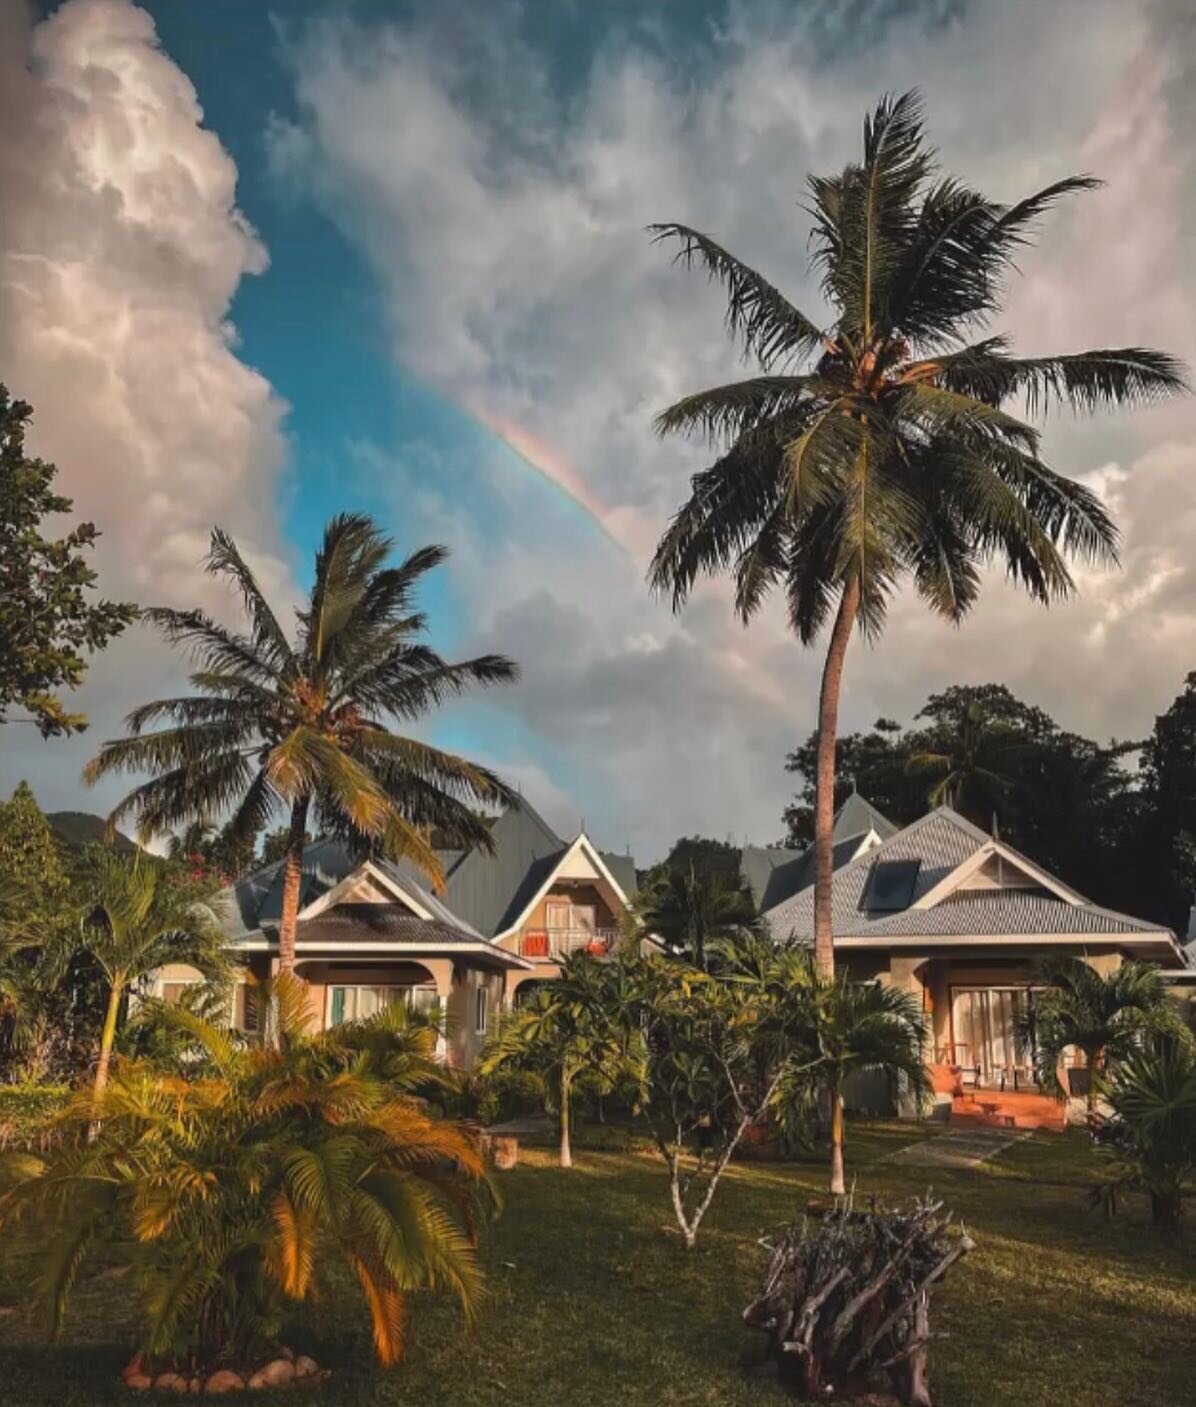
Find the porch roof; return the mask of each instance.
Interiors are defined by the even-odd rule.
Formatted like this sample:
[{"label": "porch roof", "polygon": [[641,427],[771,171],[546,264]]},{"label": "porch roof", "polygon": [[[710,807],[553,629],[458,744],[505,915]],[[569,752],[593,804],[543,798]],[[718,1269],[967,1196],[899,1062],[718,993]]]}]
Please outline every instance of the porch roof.
[{"label": "porch roof", "polygon": [[[424,920],[399,904],[349,902],[338,904],[309,919],[299,921],[296,936],[296,952],[310,954],[319,950],[340,956],[367,953],[371,955],[417,955],[468,956],[481,964],[530,970],[533,965],[517,955],[504,950],[471,930],[456,927],[436,919]],[[270,927],[236,940],[235,947],[245,951],[278,951],[277,928]]]}]

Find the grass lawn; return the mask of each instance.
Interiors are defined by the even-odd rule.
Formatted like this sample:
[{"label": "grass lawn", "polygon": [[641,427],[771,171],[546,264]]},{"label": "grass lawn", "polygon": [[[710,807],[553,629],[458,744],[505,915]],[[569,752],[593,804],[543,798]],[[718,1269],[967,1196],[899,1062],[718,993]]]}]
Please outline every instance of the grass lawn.
[{"label": "grass lawn", "polygon": [[[746,1406],[785,1400],[774,1385],[752,1373],[761,1342],[740,1325],[740,1311],[756,1287],[762,1256],[755,1238],[789,1218],[824,1181],[815,1163],[737,1165],[722,1185],[694,1252],[686,1254],[671,1227],[664,1175],[645,1153],[583,1149],[571,1174],[553,1167],[550,1150],[523,1149],[519,1168],[499,1177],[507,1208],[483,1243],[492,1287],[475,1331],[466,1331],[448,1304],[425,1298],[411,1306],[411,1349],[405,1363],[387,1375],[373,1370],[361,1315],[351,1297],[334,1294],[290,1338],[337,1371],[318,1396],[331,1407],[357,1404],[474,1407],[607,1407]],[[1133,1203],[1111,1227],[1093,1218],[1083,1201],[1090,1157],[1081,1136],[1036,1135],[979,1171],[935,1172],[933,1184],[971,1229],[979,1246],[935,1297],[934,1327],[946,1336],[933,1350],[931,1383],[939,1407],[1190,1407],[1196,1400],[1196,1226],[1183,1238],[1161,1238],[1150,1229],[1144,1205]],[[115,1379],[127,1356],[130,1287],[118,1276],[97,1276],[79,1290],[68,1341],[50,1349],[39,1336],[38,1321],[18,1296],[16,1269],[28,1252],[0,1248],[0,1399],[17,1407],[75,1407],[136,1401]],[[927,1172],[885,1165],[876,1159],[921,1133],[906,1124],[851,1129],[848,1165],[861,1193],[900,1199],[926,1190]]]}]

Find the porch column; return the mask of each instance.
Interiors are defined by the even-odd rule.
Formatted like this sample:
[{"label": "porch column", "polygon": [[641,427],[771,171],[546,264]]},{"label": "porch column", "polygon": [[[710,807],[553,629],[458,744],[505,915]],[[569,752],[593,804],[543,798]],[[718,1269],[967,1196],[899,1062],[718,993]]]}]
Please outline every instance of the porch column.
[{"label": "porch column", "polygon": [[[447,958],[428,958],[420,960],[431,976],[436,987],[437,997],[442,1013],[447,1021],[450,1011],[450,1004],[453,991],[453,961]],[[449,1051],[446,1036],[442,1028],[437,1044],[436,1054],[438,1059],[447,1060]]]},{"label": "porch column", "polygon": [[[929,982],[932,960],[926,955],[891,954],[888,971],[879,973],[879,980],[899,990],[909,993],[916,1001],[921,1010],[928,1013],[931,1003]],[[903,1081],[899,1079],[897,1101],[897,1113],[900,1118],[918,1118],[921,1113],[918,1101]],[[933,1032],[928,1025],[923,1044],[924,1055],[928,1065],[933,1057]]]}]

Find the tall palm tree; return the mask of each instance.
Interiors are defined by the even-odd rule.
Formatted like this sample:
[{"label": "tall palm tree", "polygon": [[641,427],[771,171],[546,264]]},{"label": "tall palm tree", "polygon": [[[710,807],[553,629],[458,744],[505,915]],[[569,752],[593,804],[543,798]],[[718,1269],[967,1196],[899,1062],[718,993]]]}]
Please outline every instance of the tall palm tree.
[{"label": "tall palm tree", "polygon": [[518,675],[513,662],[494,654],[450,664],[419,639],[427,620],[412,604],[419,580],[447,557],[443,546],[423,547],[396,567],[385,566],[393,545],[369,517],[351,513],[330,520],[316,557],[314,583],[292,644],[232,539],[215,528],[206,569],[238,587],[249,623],[246,633],[230,631],[199,610],[152,609],[144,613],[172,643],[187,646],[200,667],[191,677],[194,694],[145,704],[127,716],[128,737],[105,743],[84,774],[90,784],[115,771],[153,773],[112,811],[110,824],[133,813],[143,836],[232,810],[223,834],[231,841],[253,839],[280,810],[289,825],[279,937],[279,969],[292,970],[305,836],[313,814],[319,831],[344,836],[356,848],[409,857],[438,884],[444,878],[427,833],[435,826],[461,846],[491,847],[490,833],[475,804],[515,804],[516,797],[496,775],[473,762],[392,731],[387,720],[413,721],[446,699],[476,686],[508,682]]},{"label": "tall palm tree", "polygon": [[93,1090],[97,1100],[105,1093],[121,1004],[131,985],[169,963],[186,963],[214,981],[228,973],[222,934],[214,912],[158,862],[138,855],[128,856],[105,850],[98,855],[81,924],[81,946],[92,956],[109,986]]},{"label": "tall palm tree", "polygon": [[1043,960],[1036,972],[1033,999],[1018,1012],[1016,1035],[1019,1046],[1033,1058],[1037,1080],[1043,1089],[1062,1098],[1066,1093],[1057,1075],[1066,1050],[1075,1049],[1083,1053],[1087,1075],[1086,1101],[1089,1124],[1094,1124],[1098,1094],[1109,1071],[1140,1047],[1145,1036],[1153,1034],[1170,1035],[1184,1044],[1188,1034],[1167,993],[1158,969],[1146,964],[1130,962],[1107,974],[1100,973],[1080,957],[1062,956]]},{"label": "tall palm tree", "polygon": [[696,966],[706,968],[708,947],[711,942],[732,938],[755,922],[756,916],[750,896],[724,876],[707,869],[698,871],[691,861],[687,866],[667,866],[646,886],[634,903],[635,914],[644,929],[660,938],[674,952],[685,950]]},{"label": "tall palm tree", "polygon": [[1182,364],[1162,353],[1137,347],[1020,359],[1003,336],[978,334],[1002,304],[1005,278],[1039,218],[1063,197],[1096,186],[1089,177],[1067,177],[1008,207],[940,174],[924,135],[920,99],[913,93],[882,100],[864,124],[863,158],[835,176],[810,178],[813,261],[832,312],[824,320],[805,315],[766,279],[706,235],[680,223],[652,226],[656,239],[679,242],[678,260],[703,267],[728,293],[727,326],[763,374],[686,397],[658,416],[660,433],[699,433],[721,448],[715,464],[692,477],[692,492],[658,545],[649,580],[680,608],[700,573],[732,572],[738,612],[746,623],[775,584],[784,587],[791,626],[806,645],[833,619],[819,696],[815,823],[815,942],[820,967],[833,971],[831,908],[834,755],[839,695],[848,641],[855,626],[874,638],[883,626],[888,599],[906,576],[932,610],[958,622],[978,598],[984,564],[997,559],[1034,598],[1046,603],[1073,590],[1067,557],[1115,561],[1117,531],[1096,494],[1047,467],[1035,428],[1002,405],[1035,412],[1055,401],[1086,411],[1153,400],[1185,388]]}]

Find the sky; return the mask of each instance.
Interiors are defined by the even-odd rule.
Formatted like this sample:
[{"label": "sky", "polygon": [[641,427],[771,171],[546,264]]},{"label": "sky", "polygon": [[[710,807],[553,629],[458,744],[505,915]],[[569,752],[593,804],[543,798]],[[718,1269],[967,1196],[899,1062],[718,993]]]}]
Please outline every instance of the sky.
[{"label": "sky", "polygon": [[[405,552],[435,540],[452,551],[425,594],[433,643],[454,657],[498,649],[521,664],[521,680],[427,719],[423,735],[495,766],[559,829],[651,862],[681,833],[771,843],[794,785],[783,758],[814,727],[820,655],[792,639],[777,601],[744,630],[722,582],[703,584],[679,615],[644,585],[651,548],[705,460],[702,444],[658,440],[652,416],[683,393],[742,374],[716,289],[681,269],[644,232],[652,221],[687,222],[711,233],[824,321],[807,254],[803,183],[858,153],[862,116],[882,93],[920,87],[943,165],[999,199],[1013,200],[1067,173],[1094,172],[1107,184],[1054,215],[1023,260],[1000,325],[1026,353],[1146,343],[1196,362],[1196,10],[1185,0],[594,0],[274,0],[0,2],[0,379],[36,409],[29,447],[59,465],[59,487],[103,533],[95,558],[104,594],[150,604],[199,604],[231,620],[235,603],[200,567],[212,524],[231,531],[279,603],[300,600],[322,524],[338,510],[373,512]],[[1196,400],[1123,415],[1046,422],[1046,456],[1101,491],[1124,533],[1120,571],[1078,571],[1075,599],[1043,611],[993,572],[977,611],[954,629],[902,594],[878,643],[853,642],[845,676],[842,727],[909,719],[930,691],[954,682],[1002,682],[1066,726],[1100,738],[1142,736],[1196,662]],[[45,809],[107,810],[120,796],[120,779],[87,793],[80,769],[131,707],[181,685],[186,664],[142,626],[99,654],[75,700],[93,722],[79,739],[42,741],[10,726],[0,737],[0,792],[28,777]]]}]

